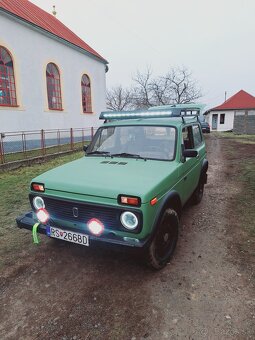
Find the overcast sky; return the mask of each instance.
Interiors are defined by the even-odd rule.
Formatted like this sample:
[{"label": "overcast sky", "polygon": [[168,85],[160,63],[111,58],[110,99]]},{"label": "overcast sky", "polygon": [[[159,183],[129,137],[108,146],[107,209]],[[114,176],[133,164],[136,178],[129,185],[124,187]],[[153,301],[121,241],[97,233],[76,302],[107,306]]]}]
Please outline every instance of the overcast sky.
[{"label": "overcast sky", "polygon": [[107,75],[107,86],[111,87],[119,84],[129,86],[137,70],[143,71],[150,66],[155,75],[163,75],[173,66],[184,66],[191,70],[194,78],[198,81],[204,94],[202,100],[210,107],[224,102],[224,92],[227,91],[227,98],[241,89],[243,89],[255,96],[255,0],[156,0],[75,0],[71,1],[55,0],[33,0],[31,1],[48,12],[52,12],[52,5],[56,5],[57,17],[60,20],[98,52],[109,61],[109,71]]}]

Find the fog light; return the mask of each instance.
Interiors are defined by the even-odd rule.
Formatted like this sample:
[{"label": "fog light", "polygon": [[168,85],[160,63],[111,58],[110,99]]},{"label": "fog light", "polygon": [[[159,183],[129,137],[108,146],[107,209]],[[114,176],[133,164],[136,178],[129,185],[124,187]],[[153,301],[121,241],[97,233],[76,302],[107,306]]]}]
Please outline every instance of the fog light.
[{"label": "fog light", "polygon": [[102,222],[95,218],[91,218],[93,219],[89,220],[87,224],[89,229],[91,233],[97,236],[101,235],[102,234],[104,230],[104,226]]},{"label": "fog light", "polygon": [[45,208],[45,204],[43,198],[38,196],[37,196],[33,198],[33,205],[36,210],[38,210],[42,208]]},{"label": "fog light", "polygon": [[134,213],[126,211],[127,212],[122,213],[120,217],[121,222],[124,227],[129,230],[134,230],[138,225],[138,219],[136,215]]},{"label": "fog light", "polygon": [[36,215],[38,219],[42,224],[46,224],[50,217],[50,216],[46,209],[42,208],[40,209],[36,212]]}]

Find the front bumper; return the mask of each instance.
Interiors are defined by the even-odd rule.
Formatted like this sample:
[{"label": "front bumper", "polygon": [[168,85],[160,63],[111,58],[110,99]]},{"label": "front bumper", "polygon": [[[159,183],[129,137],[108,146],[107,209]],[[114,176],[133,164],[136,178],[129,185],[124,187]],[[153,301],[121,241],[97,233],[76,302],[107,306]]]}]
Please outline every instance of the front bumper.
[{"label": "front bumper", "polygon": [[[149,237],[142,240],[135,238],[135,235],[132,235],[132,237],[122,237],[115,234],[111,231],[108,232],[97,237],[90,234],[86,233],[89,237],[89,241],[92,246],[97,244],[104,243],[110,245],[114,245],[135,248],[142,248],[146,246],[149,240]],[[22,229],[32,230],[34,224],[38,222],[33,218],[33,211],[24,214],[16,219],[17,226]],[[47,235],[46,229],[46,225],[40,223],[37,229],[39,233]],[[70,228],[57,227],[67,231],[74,231],[85,235],[84,231],[78,228],[74,230]]]}]

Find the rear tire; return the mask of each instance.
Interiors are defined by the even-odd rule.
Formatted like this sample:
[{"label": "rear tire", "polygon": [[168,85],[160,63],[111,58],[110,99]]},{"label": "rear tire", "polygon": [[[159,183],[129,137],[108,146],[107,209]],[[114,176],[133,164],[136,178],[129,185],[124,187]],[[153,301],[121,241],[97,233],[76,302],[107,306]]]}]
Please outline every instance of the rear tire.
[{"label": "rear tire", "polygon": [[147,265],[148,265],[154,269],[159,270],[165,267],[172,257],[177,243],[178,237],[179,221],[178,216],[175,210],[168,208],[164,212],[161,218],[157,227],[157,230],[152,241],[150,245],[146,251],[146,261]]},{"label": "rear tire", "polygon": [[193,194],[191,198],[192,203],[195,204],[195,205],[200,203],[203,197],[204,188],[204,184],[205,182],[203,176],[201,176],[199,180],[199,181],[198,185]]}]

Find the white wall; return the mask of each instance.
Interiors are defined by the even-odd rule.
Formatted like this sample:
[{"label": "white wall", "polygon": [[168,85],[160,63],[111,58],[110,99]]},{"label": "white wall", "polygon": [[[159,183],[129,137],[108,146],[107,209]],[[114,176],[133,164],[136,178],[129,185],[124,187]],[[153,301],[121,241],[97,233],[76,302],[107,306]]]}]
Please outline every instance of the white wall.
[{"label": "white wall", "polygon": [[[12,108],[0,107],[0,132],[33,130],[38,129],[71,128],[97,126],[101,124],[98,118],[99,113],[106,109],[105,98],[106,89],[105,78],[105,65],[102,63],[82,53],[36,31],[0,13],[0,44],[8,49],[11,53],[13,57],[18,104],[18,108]],[[62,99],[63,111],[53,111],[48,109],[46,81],[46,65],[50,62],[56,63],[60,70],[62,89]],[[91,80],[92,104],[93,114],[83,114],[81,100],[81,78],[84,73],[88,74]]]},{"label": "white wall", "polygon": [[[206,116],[206,120],[209,124],[211,128],[212,131],[228,131],[233,129],[234,117],[234,111],[212,111]],[[212,127],[212,117],[215,113],[216,114],[218,115],[217,126],[217,130],[213,130]],[[225,114],[225,120],[224,124],[220,124],[220,114]]]}]

